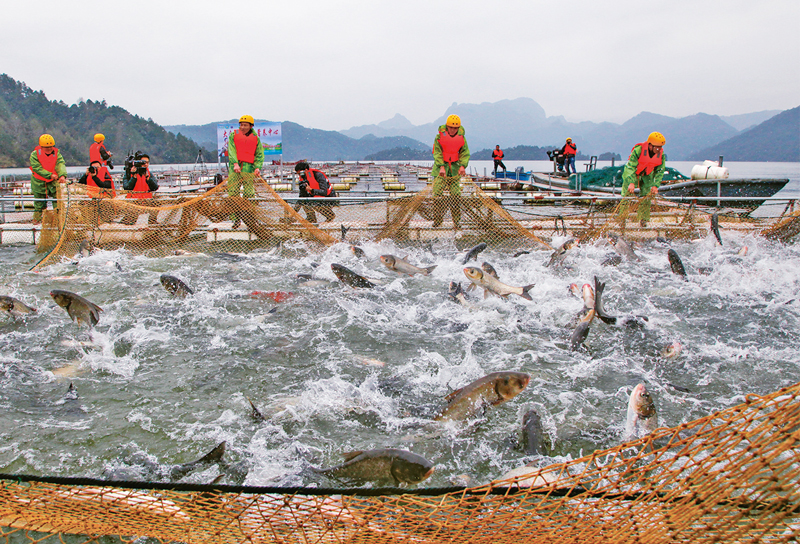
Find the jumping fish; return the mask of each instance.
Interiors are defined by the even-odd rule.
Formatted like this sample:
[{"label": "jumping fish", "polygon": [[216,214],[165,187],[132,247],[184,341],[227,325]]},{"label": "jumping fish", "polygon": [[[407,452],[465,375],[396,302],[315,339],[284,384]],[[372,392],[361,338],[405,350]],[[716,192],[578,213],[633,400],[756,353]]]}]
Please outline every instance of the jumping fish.
[{"label": "jumping fish", "polygon": [[582,318],[588,314],[588,312],[594,310],[595,306],[595,294],[593,289],[591,285],[587,283],[583,285],[581,292],[582,299],[584,303],[584,305],[579,314],[579,318]]},{"label": "jumping fish", "polygon": [[486,249],[487,245],[485,242],[481,242],[468,251],[462,262],[465,265],[468,261],[472,259],[477,260],[477,255]]},{"label": "jumping fish", "polygon": [[621,255],[614,253],[609,253],[604,259],[601,263],[601,266],[615,266],[619,265],[622,261]]},{"label": "jumping fish", "polygon": [[719,229],[719,217],[717,211],[711,215],[710,223],[711,221],[711,229],[720,245],[723,245],[720,234]]},{"label": "jumping fish", "polygon": [[195,294],[193,292],[183,281],[176,277],[169,275],[163,273],[160,277],[160,282],[165,289],[173,295],[184,299],[187,295]]},{"label": "jumping fish", "polygon": [[526,455],[545,455],[544,432],[540,417],[536,410],[532,409],[526,412],[523,417],[522,430],[522,445]]},{"label": "jumping fish", "polygon": [[682,351],[682,345],[676,341],[661,349],[661,357],[668,359],[673,359],[679,356]]},{"label": "jumping fish", "polygon": [[446,398],[447,403],[433,419],[437,421],[451,421],[467,419],[479,414],[488,406],[498,406],[513,398],[526,388],[530,379],[529,375],[521,372],[505,371],[489,374],[473,382],[468,385],[449,394]]},{"label": "jumping fish", "polygon": [[668,251],[668,258],[672,272],[680,276],[685,280],[687,280],[686,273],[682,262],[679,256],[675,250],[670,248]]},{"label": "jumping fish", "polygon": [[431,267],[421,268],[413,265],[408,262],[405,257],[399,258],[389,254],[390,255],[381,255],[380,260],[387,268],[396,272],[409,275],[419,274],[427,276],[435,269],[437,265],[429,266]]},{"label": "jumping fish", "polygon": [[53,290],[49,293],[56,303],[67,311],[68,314],[74,322],[87,325],[91,328],[98,323],[100,317],[99,313],[102,308],[82,297],[72,292],[61,290]]},{"label": "jumping fish", "polygon": [[652,398],[643,383],[639,383],[634,388],[629,399],[625,432],[623,438],[624,441],[642,437],[653,431],[658,425],[655,405]]},{"label": "jumping fish", "polygon": [[596,315],[599,318],[606,324],[615,324],[618,318],[608,315],[604,309],[602,301],[602,294],[606,284],[602,282],[595,276],[594,278],[595,288],[595,303],[594,307]]},{"label": "jumping fish", "polygon": [[94,247],[93,248],[93,243],[89,240],[85,240],[80,241],[79,248],[79,255],[84,258],[89,256]]},{"label": "jumping fish", "polygon": [[363,249],[355,245],[351,245],[350,248],[351,252],[358,258],[362,258],[366,255]]},{"label": "jumping fish", "polygon": [[532,300],[528,291],[536,284],[532,284],[522,287],[518,287],[510,286],[487,274],[479,268],[473,267],[467,267],[463,269],[464,273],[469,280],[476,285],[484,289],[484,295],[488,297],[487,293],[492,293],[500,296],[505,297],[511,294],[516,294],[527,300]]},{"label": "jumping fish", "polygon": [[640,259],[634,252],[631,246],[621,237],[615,233],[609,232],[608,234],[609,242],[619,254],[627,259],[635,261],[640,261]]},{"label": "jumping fish", "polygon": [[223,457],[226,449],[226,442],[223,441],[208,453],[195,461],[172,466],[159,464],[143,453],[134,454],[125,460],[127,467],[115,468],[104,472],[105,479],[112,480],[130,480],[161,481],[165,480],[176,481],[184,477],[194,470],[214,464],[224,465]]},{"label": "jumping fish", "polygon": [[342,265],[336,263],[332,263],[331,268],[334,273],[341,282],[355,288],[371,288],[375,287],[375,284]]},{"label": "jumping fish", "polygon": [[341,224],[341,241],[344,241],[347,233],[350,228],[345,226],[344,224]]},{"label": "jumping fish", "polygon": [[595,311],[592,307],[584,316],[582,316],[577,326],[572,335],[570,342],[570,350],[575,351],[584,346],[584,342],[588,336],[590,325],[595,315]]},{"label": "jumping fish", "polygon": [[577,245],[577,240],[573,238],[570,238],[563,243],[551,256],[550,260],[546,266],[549,267],[554,266],[558,266],[562,263],[566,256],[568,251]]},{"label": "jumping fish", "polygon": [[378,484],[403,485],[416,484],[430,477],[435,468],[433,464],[423,457],[409,451],[389,448],[364,451],[356,451],[345,454],[345,462],[340,465],[323,469],[311,468],[315,472],[341,480],[357,482],[372,482]]},{"label": "jumping fish", "polygon": [[465,307],[470,308],[473,306],[467,298],[465,293],[461,287],[460,282],[456,282],[450,281],[449,286],[448,295],[451,299]]},{"label": "jumping fish", "polygon": [[37,310],[27,305],[21,301],[11,296],[0,296],[0,311],[2,311],[14,318],[36,312]]}]

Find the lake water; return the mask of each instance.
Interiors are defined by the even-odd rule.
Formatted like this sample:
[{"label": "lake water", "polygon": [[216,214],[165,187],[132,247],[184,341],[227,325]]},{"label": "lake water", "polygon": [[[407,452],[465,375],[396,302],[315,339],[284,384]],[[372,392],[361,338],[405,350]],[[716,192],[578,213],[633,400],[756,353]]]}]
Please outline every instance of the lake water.
[{"label": "lake water", "polygon": [[[800,248],[722,230],[723,247],[711,237],[693,242],[671,242],[688,269],[688,282],[670,272],[665,244],[655,243],[636,248],[642,260],[610,267],[600,264],[613,249],[601,243],[572,249],[562,269],[547,268],[550,252],[540,249],[514,258],[512,251],[486,249],[477,262],[490,261],[503,281],[516,287],[534,283],[529,302],[513,294],[508,300],[473,296],[474,308],[461,307],[446,296],[449,281],[467,282],[462,270],[463,248],[444,240],[425,248],[363,242],[365,257],[358,259],[344,242],[317,253],[299,242],[241,256],[205,254],[155,259],[120,251],[100,251],[79,261],[58,263],[38,273],[27,272],[40,257],[31,245],[0,247],[2,292],[39,309],[27,319],[0,319],[0,473],[104,477],[122,468],[142,479],[160,479],[146,468],[153,462],[168,466],[197,459],[224,439],[228,458],[240,470],[223,472],[222,483],[260,485],[328,485],[307,468],[340,463],[343,452],[384,447],[409,449],[436,463],[436,472],[423,486],[448,486],[453,476],[469,473],[479,484],[532,460],[546,465],[620,443],[630,391],[642,381],[654,395],[660,425],[674,426],[742,402],[748,393],[763,394],[800,381]],[[507,369],[529,373],[530,385],[516,398],[465,424],[440,424],[430,421],[448,393],[489,373]],[[643,328],[613,327],[594,320],[587,341],[588,351],[570,351],[569,342],[582,302],[567,291],[570,283],[591,283],[595,275],[607,283],[605,305],[610,314],[647,316]],[[47,293],[60,288],[80,294],[103,308],[100,322],[92,332],[76,326]],[[533,407],[541,415],[550,447],[548,456],[533,460],[516,446],[523,414]],[[381,254],[407,255],[412,264],[438,266],[430,276],[401,277],[379,264]],[[335,280],[330,263],[341,263],[381,284],[374,289],[354,290]],[[747,164],[743,175],[788,176],[798,183],[798,164]],[[183,279],[196,293],[185,299],[173,298],[158,282],[163,272]],[[186,475],[184,482],[209,483],[222,472],[215,466]],[[659,356],[664,345],[680,341],[684,350],[676,360]],[[330,283],[314,287],[299,285],[296,274],[311,274]],[[252,295],[254,291],[294,293],[283,303]],[[249,397],[268,419],[259,423],[251,417]],[[64,400],[70,382],[78,389],[78,400]],[[707,276],[697,273],[702,266],[713,269]]]}]

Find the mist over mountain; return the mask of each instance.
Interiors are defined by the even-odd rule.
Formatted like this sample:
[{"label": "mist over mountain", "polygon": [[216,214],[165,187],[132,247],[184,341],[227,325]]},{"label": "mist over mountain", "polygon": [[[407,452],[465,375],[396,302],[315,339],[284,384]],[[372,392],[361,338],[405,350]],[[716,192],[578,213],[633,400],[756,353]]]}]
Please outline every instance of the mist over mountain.
[{"label": "mist over mountain", "polygon": [[781,112],[758,125],[713,146],[690,155],[689,160],[703,160],[710,157],[724,156],[725,160],[740,161],[800,162],[800,106]]},{"label": "mist over mountain", "polygon": [[671,160],[685,160],[690,155],[736,135],[740,131],[735,127],[744,127],[766,120],[777,112],[767,111],[728,117],[729,123],[719,116],[700,113],[680,119],[649,112],[642,112],[622,124],[606,122],[569,122],[562,116],[547,116],[545,110],[531,98],[519,98],[491,103],[471,104],[452,104],[441,117],[430,123],[413,126],[399,113],[391,120],[372,125],[357,126],[340,132],[345,135],[360,138],[368,134],[383,137],[404,135],[424,142],[432,142],[438,128],[450,114],[460,115],[471,150],[489,149],[499,144],[503,148],[521,145],[552,146],[554,142],[564,142],[567,137],[573,138],[581,152],[587,155],[598,155],[609,151],[626,157],[633,145],[646,139],[650,132],[657,131],[663,133],[667,140],[667,153]]}]

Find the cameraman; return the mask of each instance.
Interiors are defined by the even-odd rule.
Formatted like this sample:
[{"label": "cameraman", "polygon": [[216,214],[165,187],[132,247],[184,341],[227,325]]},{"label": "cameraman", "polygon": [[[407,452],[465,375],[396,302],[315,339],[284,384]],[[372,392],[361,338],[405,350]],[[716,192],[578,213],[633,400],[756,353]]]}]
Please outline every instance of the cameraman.
[{"label": "cameraman", "polygon": [[157,190],[159,186],[155,179],[151,174],[149,170],[150,159],[149,155],[137,151],[135,155],[129,156],[125,163],[125,172],[123,180],[123,189],[130,191],[125,198],[144,199],[153,199],[152,192]]},{"label": "cameraman", "polygon": [[80,177],[77,183],[87,185],[87,195],[93,198],[114,198],[116,195],[114,188],[113,180],[106,166],[102,166],[100,161],[94,160],[87,169],[85,174]]},{"label": "cameraman", "polygon": [[[149,170],[150,158],[148,154],[138,151],[133,155],[128,157],[125,163],[125,172],[123,180],[123,189],[130,191],[126,196],[127,199],[153,199],[153,192],[157,190],[159,186],[155,179],[151,174]],[[125,224],[132,225],[136,222],[141,213],[132,208],[127,210],[124,215],[122,222]],[[157,220],[158,210],[149,211],[148,224],[152,225],[157,224]]]},{"label": "cameraman", "polygon": [[299,200],[295,207],[295,211],[299,211],[301,205],[306,213],[306,220],[312,223],[316,223],[316,217],[315,210],[317,210],[325,217],[327,221],[331,221],[335,218],[335,214],[331,208],[333,203],[329,201],[319,202],[314,202],[313,197],[321,198],[322,197],[336,197],[337,195],[324,173],[319,170],[311,169],[309,165],[306,161],[300,161],[295,165],[295,170],[298,175],[298,183],[299,195],[301,198],[312,197],[308,200]]}]

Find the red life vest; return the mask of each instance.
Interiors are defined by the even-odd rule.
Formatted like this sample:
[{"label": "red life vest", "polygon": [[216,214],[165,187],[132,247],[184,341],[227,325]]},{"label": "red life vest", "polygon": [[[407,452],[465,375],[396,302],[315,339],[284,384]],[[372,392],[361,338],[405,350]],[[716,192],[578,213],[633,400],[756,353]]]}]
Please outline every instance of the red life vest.
[{"label": "red life vest", "polygon": [[88,174],[86,179],[87,183],[87,195],[93,198],[113,198],[117,195],[114,190],[114,184],[107,167],[101,165],[96,174],[97,177],[103,180],[107,180],[111,182],[111,188],[109,189],[99,187],[94,181],[94,176]]},{"label": "red life vest", "polygon": [[564,154],[565,156],[569,156],[576,155],[576,152],[577,148],[575,144],[571,142],[566,142],[564,148]]},{"label": "red life vest", "polygon": [[105,151],[104,143],[95,142],[90,146],[89,155],[89,163],[96,162],[94,161],[100,162],[102,166],[106,166],[106,161],[102,158],[101,149]]},{"label": "red life vest", "polygon": [[249,134],[247,135],[242,134],[238,129],[234,133],[234,145],[236,149],[238,161],[253,164],[255,161],[255,154],[258,142],[258,136],[251,130]]},{"label": "red life vest", "polygon": [[[320,190],[320,187],[314,173],[317,172],[321,173],[327,181],[327,177],[324,173],[319,170],[313,169],[309,169],[305,171],[305,178],[312,190]],[[331,196],[332,190],[332,186],[329,182],[326,196]],[[321,197],[321,195],[313,195],[316,197]]]},{"label": "red life vest", "polygon": [[136,182],[131,192],[126,195],[126,198],[143,199],[152,199],[153,196],[149,189],[145,174],[139,174],[135,174]]},{"label": "red life vest", "polygon": [[[54,152],[50,155],[44,154],[41,146],[37,146],[35,149],[41,167],[54,174],[56,173],[56,168],[59,152],[58,148],[53,147]],[[35,178],[42,181],[49,182],[55,181],[50,178],[46,178],[36,173],[31,166],[31,170]]]},{"label": "red life vest", "polygon": [[443,155],[443,161],[446,163],[450,163],[457,162],[459,159],[460,152],[466,142],[462,134],[455,134],[457,135],[452,137],[445,131],[439,133],[439,143],[442,149]]},{"label": "red life vest", "polygon": [[[636,175],[639,176],[643,174],[648,175],[652,173],[654,169],[662,164],[663,149],[660,149],[655,155],[651,157],[648,151],[649,147],[647,142],[635,144],[641,146],[641,150],[636,171]],[[631,152],[635,149],[635,145]]]},{"label": "red life vest", "polygon": [[493,151],[492,155],[494,160],[498,160],[499,161],[503,159],[504,155],[503,151],[498,148],[497,148]]}]

